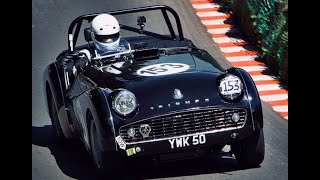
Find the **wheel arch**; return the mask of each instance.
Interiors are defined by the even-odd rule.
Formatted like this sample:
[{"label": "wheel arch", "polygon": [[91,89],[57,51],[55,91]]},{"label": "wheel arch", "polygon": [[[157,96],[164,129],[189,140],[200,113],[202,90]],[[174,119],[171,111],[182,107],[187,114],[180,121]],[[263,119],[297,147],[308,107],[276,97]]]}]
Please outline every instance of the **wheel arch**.
[{"label": "wheel arch", "polygon": [[63,101],[63,95],[61,87],[61,83],[58,70],[56,63],[56,62],[53,63],[49,64],[46,68],[43,75],[43,84],[44,90],[43,90],[45,98],[45,103],[46,109],[50,117],[51,117],[52,113],[50,109],[51,103],[51,102],[53,99],[57,107],[55,108],[59,109],[64,104]]},{"label": "wheel arch", "polygon": [[47,106],[47,111],[49,115],[50,118],[52,118],[52,111],[51,109],[53,97],[51,96],[53,96],[48,82],[47,81],[45,87],[46,91],[45,89],[46,94],[45,94]]},{"label": "wheel arch", "polygon": [[111,115],[108,103],[103,89],[97,88],[97,89],[90,91],[90,95],[92,106],[87,108],[86,111],[86,119],[87,129],[91,128],[90,127],[90,119],[92,119],[96,122],[97,128],[98,132],[99,130],[99,135],[101,135],[101,139],[103,140],[103,147],[104,151],[112,151],[116,150],[115,139],[115,132],[112,115]]},{"label": "wheel arch", "polygon": [[254,127],[258,129],[263,128],[263,113],[262,109],[261,100],[256,86],[252,78],[249,74],[249,73],[244,70],[245,69],[238,68],[234,68],[239,74],[244,82],[245,87],[248,93],[248,102],[249,102],[251,107],[252,117],[254,123]]}]

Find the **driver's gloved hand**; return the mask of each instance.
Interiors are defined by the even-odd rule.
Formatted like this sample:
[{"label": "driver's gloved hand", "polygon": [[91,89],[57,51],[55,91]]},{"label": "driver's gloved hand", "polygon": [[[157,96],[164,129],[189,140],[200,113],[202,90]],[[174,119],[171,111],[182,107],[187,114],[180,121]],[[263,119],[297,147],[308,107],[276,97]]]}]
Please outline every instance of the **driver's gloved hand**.
[{"label": "driver's gloved hand", "polygon": [[77,60],[75,62],[75,66],[78,68],[82,68],[89,65],[90,61],[89,60],[85,54],[80,54],[82,55],[79,55]]},{"label": "driver's gloved hand", "polygon": [[72,68],[73,73],[75,76],[87,66],[90,65],[90,61],[85,53],[79,53],[79,54],[75,60],[74,62],[74,66]]}]

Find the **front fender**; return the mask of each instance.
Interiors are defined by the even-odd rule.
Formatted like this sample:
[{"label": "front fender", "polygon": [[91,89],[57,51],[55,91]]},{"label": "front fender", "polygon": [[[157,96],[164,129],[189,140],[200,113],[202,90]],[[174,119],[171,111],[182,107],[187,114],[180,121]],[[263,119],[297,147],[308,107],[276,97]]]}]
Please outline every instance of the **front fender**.
[{"label": "front fender", "polygon": [[64,92],[62,88],[62,80],[61,80],[59,71],[57,66],[57,62],[56,62],[49,64],[44,71],[43,80],[44,85],[45,105],[50,118],[52,118],[52,114],[51,109],[49,106],[51,106],[51,102],[54,101],[54,104],[56,109],[58,113],[58,118],[65,138],[70,139],[74,137],[73,135],[72,128],[70,125],[71,119],[67,110],[66,112],[66,105],[64,99]]},{"label": "front fender", "polygon": [[227,71],[239,76],[244,83],[244,88],[246,89],[248,101],[250,104],[251,112],[254,125],[255,128],[263,128],[263,115],[261,102],[258,91],[254,82],[250,75],[244,70],[240,68],[232,68]]},{"label": "front fender", "polygon": [[111,105],[109,105],[107,96],[108,97],[111,92],[112,91],[100,88],[97,88],[92,90],[91,89],[89,97],[91,98],[92,105],[94,108],[91,113],[95,113],[93,115],[97,122],[100,133],[104,142],[103,141],[104,150],[107,151],[112,151],[116,150],[115,137],[115,131],[114,120],[111,111]]},{"label": "front fender", "polygon": [[49,103],[50,103],[48,98],[51,96],[51,98],[50,100],[54,100],[57,107],[55,108],[60,109],[63,105],[63,93],[61,87],[61,82],[56,62],[49,64],[44,71],[43,76],[43,90],[45,98],[45,104],[47,111],[51,118],[51,113],[49,109]]}]

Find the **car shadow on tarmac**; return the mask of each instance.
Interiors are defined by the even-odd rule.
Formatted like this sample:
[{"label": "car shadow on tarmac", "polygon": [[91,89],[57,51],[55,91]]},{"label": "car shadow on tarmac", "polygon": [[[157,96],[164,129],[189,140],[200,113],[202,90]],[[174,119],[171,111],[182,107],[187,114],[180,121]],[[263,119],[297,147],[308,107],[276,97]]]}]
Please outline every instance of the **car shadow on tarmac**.
[{"label": "car shadow on tarmac", "polygon": [[[232,175],[234,171],[243,169],[238,164],[236,159],[228,153],[221,152],[216,156],[211,156],[202,158],[183,160],[167,163],[155,165],[141,161],[136,161],[126,164],[123,170],[119,174],[119,178],[111,178],[114,179],[123,179],[128,180],[137,179],[150,179],[174,177],[200,175],[218,173]],[[72,178],[84,180],[93,180],[98,179],[94,167],[93,163],[89,154],[81,143],[80,141],[65,142],[58,139],[51,125],[46,125],[42,127],[38,127],[32,126],[32,144],[38,146],[49,148],[56,161],[58,166],[62,171],[63,173]]]}]

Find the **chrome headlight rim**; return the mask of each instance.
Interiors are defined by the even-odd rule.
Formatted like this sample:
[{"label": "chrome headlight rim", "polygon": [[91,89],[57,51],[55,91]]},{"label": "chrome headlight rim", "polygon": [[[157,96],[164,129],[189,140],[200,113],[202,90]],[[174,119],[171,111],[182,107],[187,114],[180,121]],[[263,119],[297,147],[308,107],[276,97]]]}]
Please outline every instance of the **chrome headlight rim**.
[{"label": "chrome headlight rim", "polygon": [[[134,94],[128,90],[124,89],[118,89],[114,91],[114,94],[112,98],[112,107],[116,113],[122,116],[126,117],[132,115],[136,110],[138,106],[137,100]],[[119,109],[119,103],[121,96],[130,96],[134,101],[134,106],[130,110],[125,112],[121,112]]]},{"label": "chrome headlight rim", "polygon": [[[218,88],[219,94],[223,99],[224,100],[228,102],[237,102],[243,98],[244,94],[243,82],[242,82],[241,78],[235,75],[230,73],[226,73],[220,78],[219,79],[217,85],[218,83]],[[222,86],[226,87],[227,86],[231,87],[234,86],[236,87],[233,93],[231,90],[231,94],[225,93],[224,92],[225,89]],[[230,83],[227,82],[231,81],[230,82]],[[238,87],[239,89],[236,88]],[[225,84],[226,83],[228,84]]]}]

